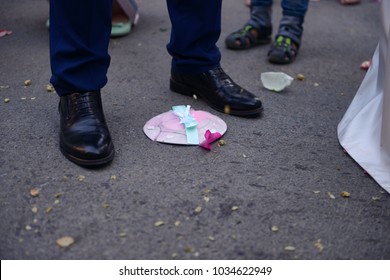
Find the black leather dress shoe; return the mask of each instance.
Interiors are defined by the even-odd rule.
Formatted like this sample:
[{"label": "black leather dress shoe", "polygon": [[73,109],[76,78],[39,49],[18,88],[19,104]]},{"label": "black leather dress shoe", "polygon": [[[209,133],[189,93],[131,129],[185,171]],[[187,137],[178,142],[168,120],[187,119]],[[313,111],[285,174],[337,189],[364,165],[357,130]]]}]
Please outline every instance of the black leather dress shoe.
[{"label": "black leather dress shoe", "polygon": [[107,164],[113,159],[115,151],[108,128],[106,124],[102,106],[100,92],[89,92],[85,93],[74,93],[61,97],[59,105],[60,119],[60,151],[71,161],[82,166],[97,166]]},{"label": "black leather dress shoe", "polygon": [[234,115],[246,117],[251,117],[260,115],[263,110],[262,103],[258,97],[239,86],[225,73],[221,67],[217,67],[207,72],[196,75],[187,75],[178,73],[172,70],[171,72],[170,85],[171,90],[178,93],[190,96],[196,95],[202,97],[209,106],[218,111]]}]

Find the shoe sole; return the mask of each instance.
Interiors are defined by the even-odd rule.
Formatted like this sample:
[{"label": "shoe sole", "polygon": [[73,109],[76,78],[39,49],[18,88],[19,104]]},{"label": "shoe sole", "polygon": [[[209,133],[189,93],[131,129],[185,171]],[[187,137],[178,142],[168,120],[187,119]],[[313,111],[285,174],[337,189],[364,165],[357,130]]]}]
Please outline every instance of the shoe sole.
[{"label": "shoe sole", "polygon": [[244,117],[255,117],[260,115],[263,111],[263,107],[260,107],[255,109],[243,111],[231,109],[226,107],[222,108],[215,105],[202,96],[201,94],[194,89],[188,86],[177,81],[175,81],[171,76],[170,81],[170,90],[177,93],[187,96],[191,96],[193,97],[195,95],[201,97],[206,103],[208,105],[215,110],[226,114],[234,115]]},{"label": "shoe sole", "polygon": [[112,150],[112,151],[107,157],[99,159],[90,160],[78,158],[69,154],[60,147],[60,149],[62,153],[67,159],[76,164],[85,167],[95,167],[102,166],[106,165],[112,161],[115,155],[115,149]]},{"label": "shoe sole", "polygon": [[246,50],[259,46],[271,43],[271,38],[267,38],[267,39],[258,40],[258,41],[252,44],[249,44],[249,46],[244,46],[244,47],[240,45],[236,45],[235,43],[231,44],[232,43],[225,42],[226,47],[231,50]]}]

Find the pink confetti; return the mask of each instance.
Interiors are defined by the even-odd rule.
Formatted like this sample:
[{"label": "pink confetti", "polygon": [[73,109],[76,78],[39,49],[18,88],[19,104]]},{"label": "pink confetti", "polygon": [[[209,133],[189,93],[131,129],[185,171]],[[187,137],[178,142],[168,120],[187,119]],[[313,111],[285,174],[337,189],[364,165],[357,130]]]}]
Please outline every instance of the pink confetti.
[{"label": "pink confetti", "polygon": [[372,61],[371,60],[367,60],[367,61],[362,62],[360,66],[361,69],[368,70],[371,65]]},{"label": "pink confetti", "polygon": [[211,145],[209,145],[223,136],[218,132],[213,133],[208,130],[205,133],[205,139],[199,146],[210,151],[211,149]]},{"label": "pink confetti", "polygon": [[12,33],[12,31],[11,30],[1,29],[0,30],[0,37],[3,37],[7,35],[11,35]]}]

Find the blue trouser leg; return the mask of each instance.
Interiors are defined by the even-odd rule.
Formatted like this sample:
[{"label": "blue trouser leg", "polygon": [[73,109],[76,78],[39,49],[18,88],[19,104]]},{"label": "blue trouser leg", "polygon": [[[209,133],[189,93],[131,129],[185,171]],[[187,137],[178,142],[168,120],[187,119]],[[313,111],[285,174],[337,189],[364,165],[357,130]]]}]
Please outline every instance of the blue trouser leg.
[{"label": "blue trouser leg", "polygon": [[[283,10],[283,15],[293,16],[297,17],[304,18],[305,15],[308,7],[308,4],[309,0],[282,0],[281,5],[281,6]],[[251,0],[251,6],[258,7],[268,7],[272,5],[273,4],[273,0]]]},{"label": "blue trouser leg", "polygon": [[51,82],[60,96],[75,92],[83,92],[99,90],[107,83],[107,72],[110,62],[110,57],[108,53],[108,47],[111,29],[111,20],[112,0],[50,0],[50,56],[52,73]]},{"label": "blue trouser leg", "polygon": [[[283,12],[283,16],[280,22],[279,28],[278,35],[283,35],[291,38],[295,43],[299,45],[303,31],[303,26],[304,18],[308,8],[309,0],[282,0],[281,5]],[[258,29],[261,26],[267,25],[271,25],[271,10],[273,2],[272,0],[251,0],[251,19],[247,22]]]},{"label": "blue trouser leg", "polygon": [[219,38],[221,30],[221,12],[222,0],[167,0],[168,10],[172,25],[170,41],[167,46],[168,51],[172,57],[172,69],[179,72],[189,74],[197,74],[211,69],[220,64],[221,55],[216,43]]}]

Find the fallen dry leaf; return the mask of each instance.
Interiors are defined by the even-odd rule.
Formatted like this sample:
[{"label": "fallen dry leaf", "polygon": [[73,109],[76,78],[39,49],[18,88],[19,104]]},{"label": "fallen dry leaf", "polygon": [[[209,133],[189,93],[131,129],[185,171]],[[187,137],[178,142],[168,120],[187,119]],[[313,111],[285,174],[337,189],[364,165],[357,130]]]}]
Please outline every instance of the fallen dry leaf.
[{"label": "fallen dry leaf", "polygon": [[47,213],[48,213],[52,212],[53,208],[54,207],[51,206],[47,207],[46,212]]},{"label": "fallen dry leaf", "polygon": [[111,175],[110,179],[114,181],[118,179],[117,178],[116,175]]},{"label": "fallen dry leaf", "polygon": [[65,248],[71,246],[74,242],[74,238],[73,238],[69,236],[65,236],[63,237],[62,237],[56,240],[57,245],[63,248]]},{"label": "fallen dry leaf", "polygon": [[296,77],[296,79],[301,81],[305,80],[305,76],[304,75],[300,73],[300,75],[299,73]]},{"label": "fallen dry leaf", "polygon": [[24,83],[25,86],[30,86],[32,84],[31,80],[25,80]]},{"label": "fallen dry leaf", "polygon": [[9,103],[11,101],[10,98],[5,98],[4,101],[5,103]]},{"label": "fallen dry leaf", "polygon": [[345,198],[349,198],[350,197],[350,193],[346,191],[342,191],[340,194],[341,196]]}]

